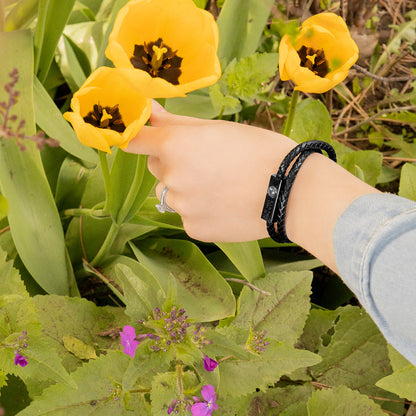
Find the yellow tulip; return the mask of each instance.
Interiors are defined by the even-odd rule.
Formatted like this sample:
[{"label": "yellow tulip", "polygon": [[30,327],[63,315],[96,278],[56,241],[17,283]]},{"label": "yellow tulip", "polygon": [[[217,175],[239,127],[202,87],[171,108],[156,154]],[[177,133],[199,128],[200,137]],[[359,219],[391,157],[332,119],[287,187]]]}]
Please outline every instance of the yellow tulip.
[{"label": "yellow tulip", "polygon": [[143,95],[128,82],[118,70],[105,67],[101,67],[90,75],[83,85],[74,95],[71,101],[72,112],[66,112],[64,116],[72,125],[80,141],[87,146],[111,153],[111,146],[115,145],[123,149],[127,147],[130,140],[134,138],[150,117],[151,109],[151,100]]},{"label": "yellow tulip", "polygon": [[153,98],[164,97],[184,96],[188,92],[214,84],[221,75],[220,63],[217,56],[218,40],[218,27],[212,15],[208,12],[197,7],[192,0],[132,0],[120,10],[109,38],[106,55],[123,74],[127,78],[145,95]]},{"label": "yellow tulip", "polygon": [[349,70],[358,58],[359,52],[357,45],[351,37],[347,26],[342,18],[332,13],[322,13],[313,16],[304,21],[294,41],[288,34],[283,36],[279,46],[279,66],[280,76],[283,81],[291,79],[296,85],[295,89],[309,93],[322,93],[329,90],[344,80],[348,74]]}]

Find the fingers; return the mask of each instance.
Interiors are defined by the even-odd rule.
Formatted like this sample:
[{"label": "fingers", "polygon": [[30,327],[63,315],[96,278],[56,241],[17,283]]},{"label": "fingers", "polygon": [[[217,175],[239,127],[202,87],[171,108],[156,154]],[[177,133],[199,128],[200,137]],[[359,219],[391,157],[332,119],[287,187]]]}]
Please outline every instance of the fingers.
[{"label": "fingers", "polygon": [[152,100],[152,112],[150,118],[150,122],[152,126],[156,127],[174,125],[182,125],[184,126],[189,125],[201,125],[206,123],[206,120],[204,120],[192,117],[176,115],[172,113],[167,112],[156,100]]},{"label": "fingers", "polygon": [[147,165],[148,163],[148,168],[151,174],[157,178],[160,182],[162,179],[163,171],[160,160],[156,157],[154,156],[150,156],[149,155]]},{"label": "fingers", "polygon": [[[168,189],[165,194],[165,201],[164,201],[167,206],[177,212],[175,208],[175,202],[173,197],[172,196],[173,194],[171,190],[169,193],[169,189]],[[161,200],[161,195],[163,190],[165,186],[162,182],[159,182],[155,189],[156,195],[159,200]]]}]

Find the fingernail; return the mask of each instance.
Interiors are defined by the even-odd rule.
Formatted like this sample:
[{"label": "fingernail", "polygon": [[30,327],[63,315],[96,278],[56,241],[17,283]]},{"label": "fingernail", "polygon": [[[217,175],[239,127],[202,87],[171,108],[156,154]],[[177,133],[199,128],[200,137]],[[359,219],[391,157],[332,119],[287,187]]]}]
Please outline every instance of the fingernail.
[{"label": "fingernail", "polygon": [[152,111],[155,112],[167,112],[164,107],[155,100],[152,99]]}]

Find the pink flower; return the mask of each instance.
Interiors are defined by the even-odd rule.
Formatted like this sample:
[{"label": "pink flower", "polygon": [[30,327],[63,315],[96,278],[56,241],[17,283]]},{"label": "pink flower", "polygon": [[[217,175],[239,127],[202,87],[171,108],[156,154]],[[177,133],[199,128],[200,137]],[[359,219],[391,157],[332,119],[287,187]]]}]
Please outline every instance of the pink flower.
[{"label": "pink flower", "polygon": [[18,353],[17,352],[14,361],[15,365],[20,365],[18,366],[24,367],[28,364],[27,357],[25,357],[21,355]]},{"label": "pink flower", "polygon": [[215,360],[205,355],[203,362],[203,367],[204,365],[205,370],[210,372],[216,370],[214,369],[218,366],[218,362]]},{"label": "pink flower", "polygon": [[135,329],[131,326],[127,325],[123,327],[123,332],[119,332],[121,339],[121,343],[124,348],[123,352],[128,355],[129,355],[133,358],[135,354],[137,347],[140,343],[140,342],[134,339],[136,338]]},{"label": "pink flower", "polygon": [[214,387],[211,385],[205,385],[202,389],[201,393],[206,402],[198,402],[194,403],[191,409],[192,416],[207,416],[211,415],[213,410],[217,410],[219,406],[215,403],[216,397]]}]

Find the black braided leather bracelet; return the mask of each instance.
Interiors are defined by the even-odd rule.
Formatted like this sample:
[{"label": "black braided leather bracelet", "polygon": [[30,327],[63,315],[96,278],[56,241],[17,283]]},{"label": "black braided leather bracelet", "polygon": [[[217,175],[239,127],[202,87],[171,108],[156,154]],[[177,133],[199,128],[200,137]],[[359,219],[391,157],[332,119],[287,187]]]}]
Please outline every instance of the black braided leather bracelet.
[{"label": "black braided leather bracelet", "polygon": [[[325,142],[317,140],[313,140],[304,142],[292,149],[283,160],[276,174],[271,175],[261,217],[266,221],[267,229],[269,234],[272,239],[279,243],[288,243],[292,242],[288,238],[285,229],[286,210],[290,192],[297,174],[306,158],[313,153],[322,153],[322,150],[326,151],[330,159],[336,162],[336,154],[332,146]],[[296,160],[287,174],[286,173],[290,165],[297,156]]]}]

